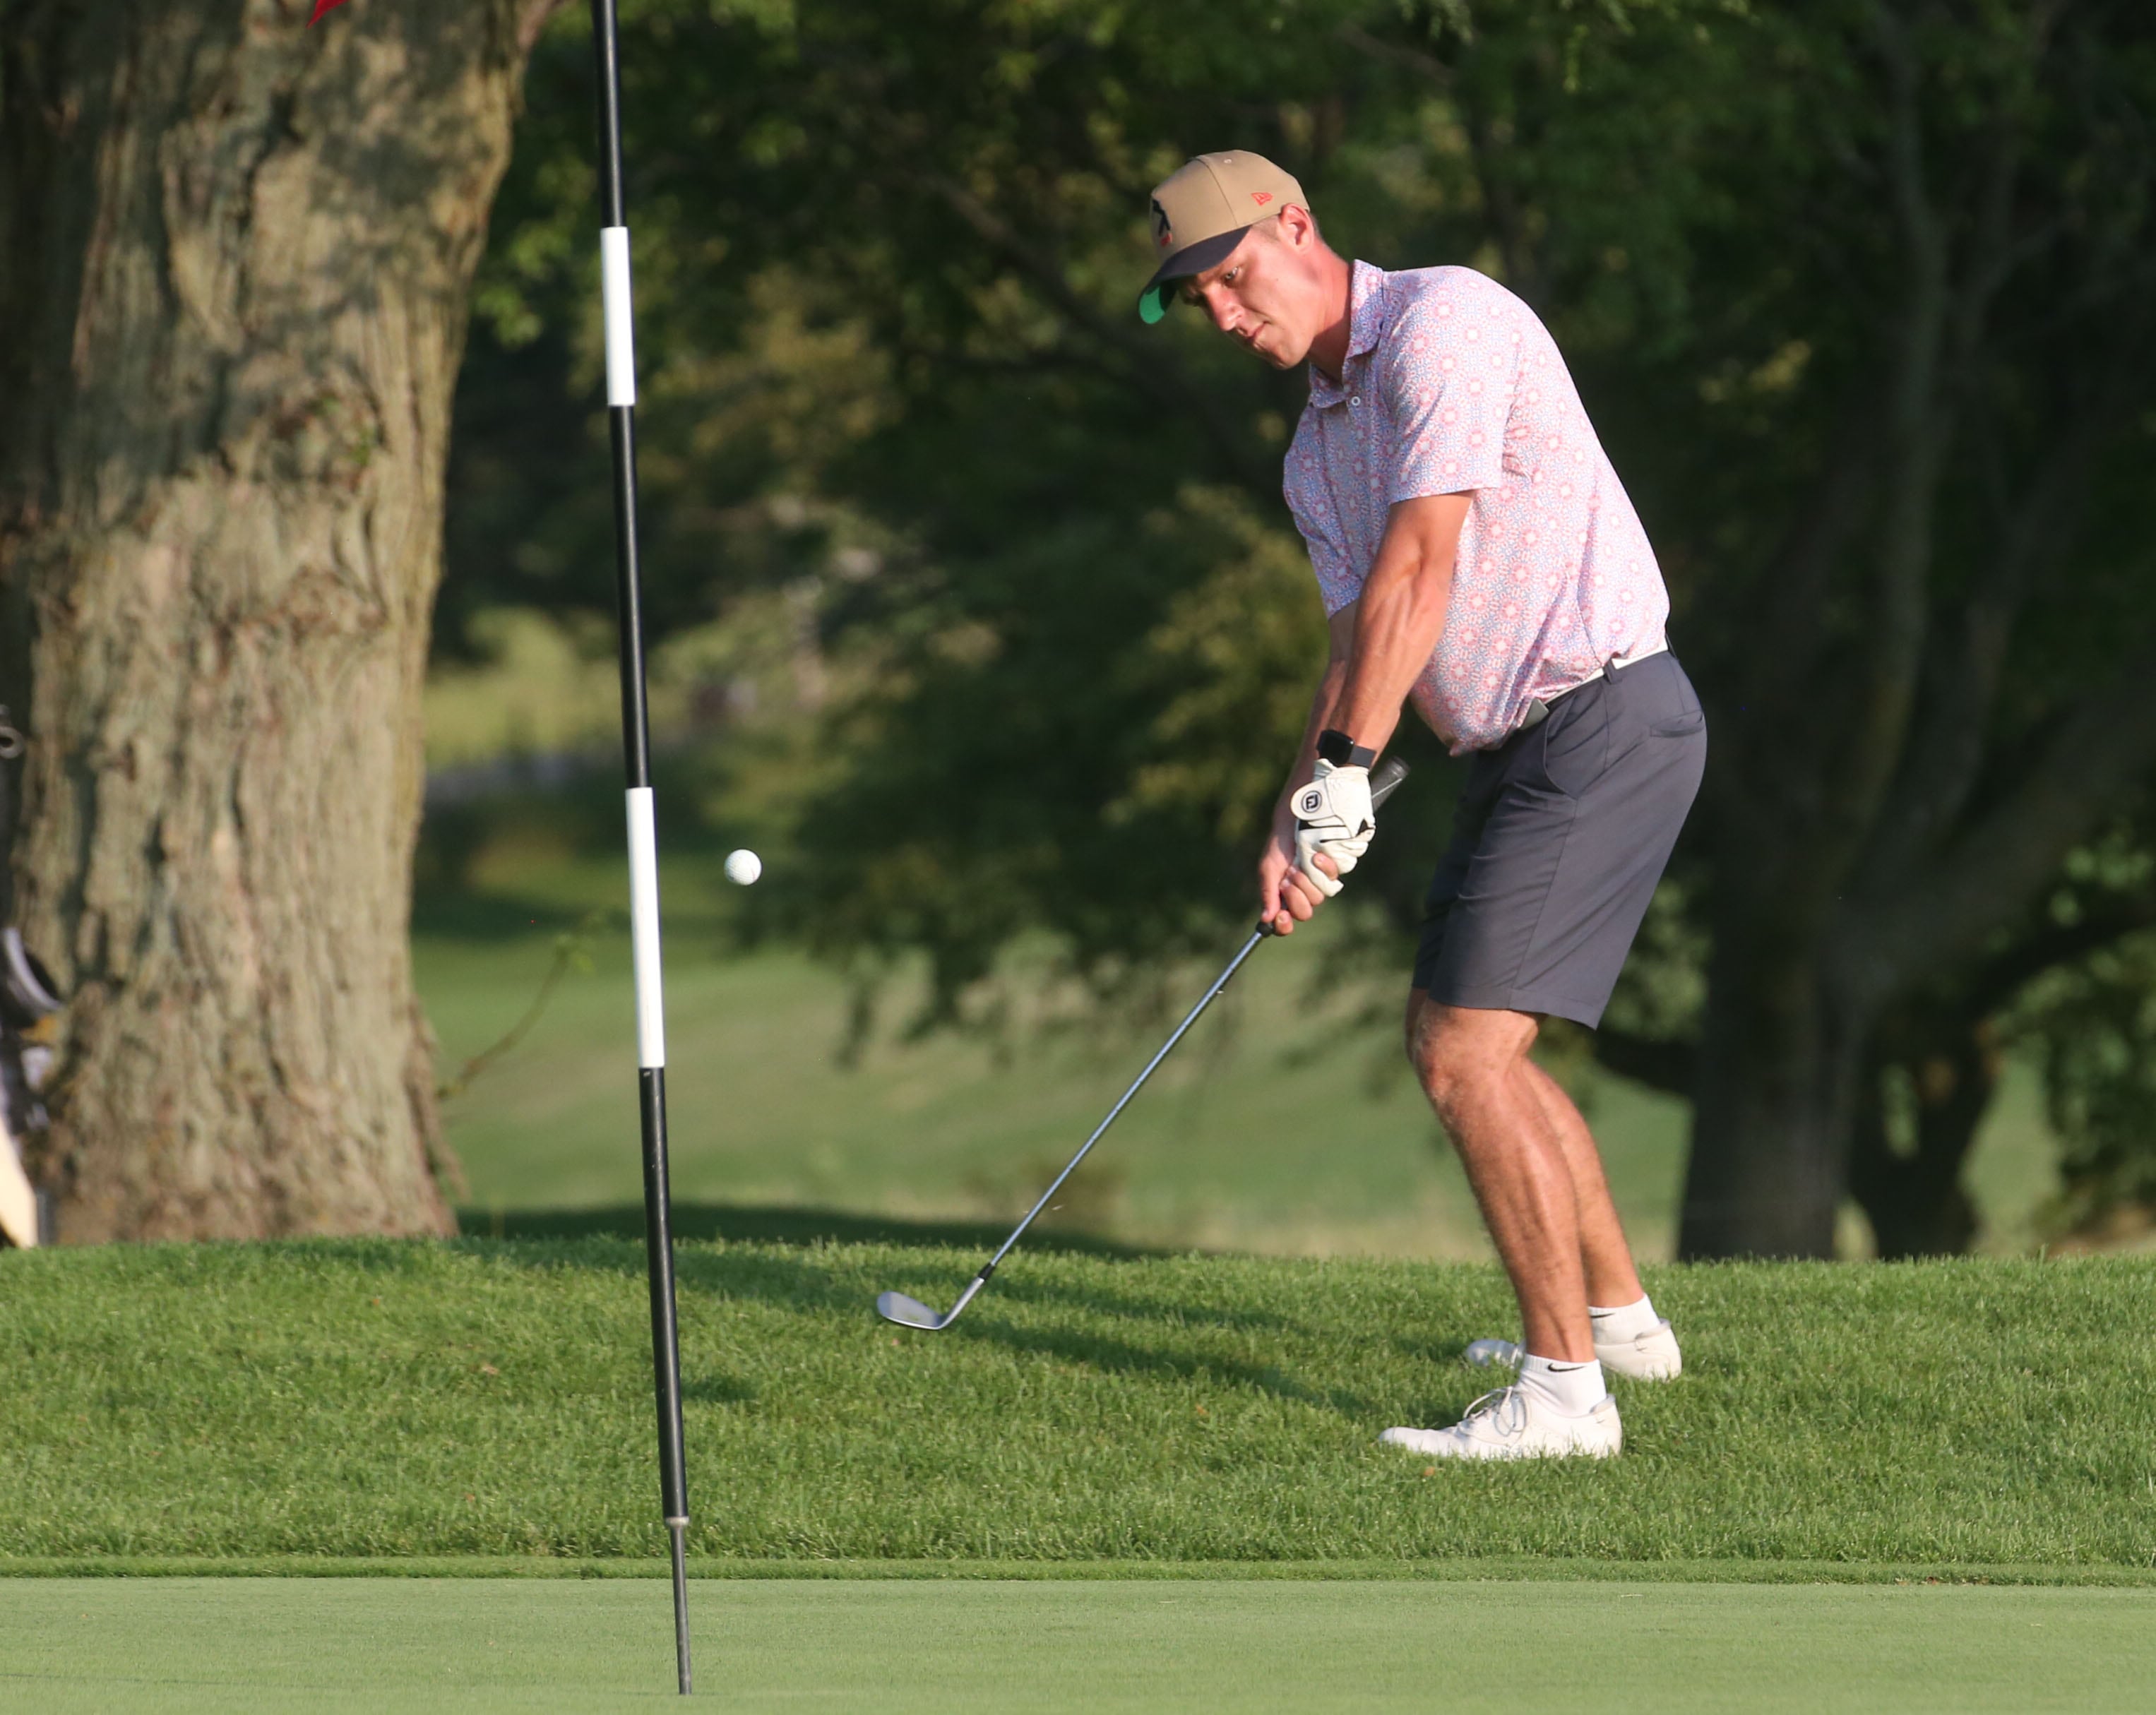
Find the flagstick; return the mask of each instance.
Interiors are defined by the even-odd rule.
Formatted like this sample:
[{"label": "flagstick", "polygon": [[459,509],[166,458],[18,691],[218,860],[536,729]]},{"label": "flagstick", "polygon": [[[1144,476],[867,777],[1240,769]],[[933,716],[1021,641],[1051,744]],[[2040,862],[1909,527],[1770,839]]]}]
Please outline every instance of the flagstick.
[{"label": "flagstick", "polygon": [[666,1141],[664,1020],[655,844],[638,558],[634,409],[635,393],[629,234],[625,226],[617,0],[591,0],[598,80],[604,225],[601,242],[608,396],[615,509],[621,689],[638,1033],[649,1290],[653,1339],[663,1517],[670,1537],[679,1689],[685,1696],[692,1690],[684,1554],[687,1513]]}]

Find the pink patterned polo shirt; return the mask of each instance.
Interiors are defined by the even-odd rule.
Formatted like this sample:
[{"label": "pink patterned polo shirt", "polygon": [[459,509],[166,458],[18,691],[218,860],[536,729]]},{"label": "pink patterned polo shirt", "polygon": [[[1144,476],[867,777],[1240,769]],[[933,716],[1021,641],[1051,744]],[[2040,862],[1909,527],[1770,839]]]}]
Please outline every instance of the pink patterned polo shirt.
[{"label": "pink patterned polo shirt", "polygon": [[1357,599],[1374,562],[1394,501],[1460,491],[1474,496],[1460,532],[1445,627],[1409,701],[1455,753],[1495,747],[1520,727],[1530,703],[1584,683],[1614,656],[1633,657],[1664,646],[1668,597],[1645,533],[1593,429],[1555,342],[1528,306],[1493,280],[1463,266],[1389,273],[1358,261],[1353,264],[1349,350],[1337,387],[1312,366],[1309,398],[1286,460],[1285,496],[1307,547],[1329,615]]}]

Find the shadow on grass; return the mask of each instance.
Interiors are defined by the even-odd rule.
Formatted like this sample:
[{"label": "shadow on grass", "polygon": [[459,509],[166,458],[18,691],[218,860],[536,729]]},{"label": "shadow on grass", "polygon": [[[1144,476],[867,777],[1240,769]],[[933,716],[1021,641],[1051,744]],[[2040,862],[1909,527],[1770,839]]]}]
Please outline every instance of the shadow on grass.
[{"label": "shadow on grass", "polygon": [[685,1404],[732,1405],[753,1403],[757,1396],[755,1389],[737,1378],[721,1374],[697,1375],[684,1374],[680,1390]]},{"label": "shadow on grass", "polygon": [[[676,1241],[737,1240],[789,1245],[862,1244],[953,1248],[989,1254],[1008,1235],[1009,1227],[969,1222],[911,1220],[811,1207],[770,1207],[676,1202],[671,1210]],[[459,1209],[458,1220],[465,1237],[513,1240],[574,1240],[603,1237],[642,1241],[645,1213],[639,1204],[594,1208],[522,1210]],[[1068,1228],[1029,1231],[1024,1242],[1028,1250],[1127,1259],[1178,1254],[1124,1244]]]},{"label": "shadow on grass", "polygon": [[1177,1302],[1158,1292],[1138,1297],[1089,1284],[1077,1291],[1057,1281],[1028,1279],[1020,1273],[998,1279],[995,1289],[1000,1300],[1050,1307],[1075,1307],[1095,1314],[1122,1317],[1137,1322],[1277,1332],[1295,1332],[1300,1327],[1293,1319],[1271,1311]]},{"label": "shadow on grass", "polygon": [[1150,1376],[1181,1381],[1200,1379],[1334,1410],[1351,1417],[1368,1415],[1373,1406],[1359,1396],[1339,1389],[1317,1389],[1303,1385],[1274,1364],[1259,1363],[1176,1347],[1167,1342],[1147,1343],[1081,1331],[1022,1329],[991,1319],[975,1324],[961,1324],[957,1331],[964,1338],[1112,1374]]},{"label": "shadow on grass", "polygon": [[[948,1302],[973,1270],[973,1255],[986,1255],[1009,1230],[973,1224],[910,1221],[822,1209],[688,1204],[674,1209],[675,1235],[683,1240],[754,1240],[769,1247],[753,1251],[688,1248],[677,1253],[676,1274],[683,1293],[799,1311],[840,1311],[874,1327],[874,1287],[892,1286],[927,1293],[932,1302]],[[994,1314],[971,1317],[954,1331],[954,1337],[1113,1374],[1187,1381],[1200,1378],[1358,1417],[1369,1414],[1370,1403],[1342,1389],[1306,1387],[1278,1366],[1200,1350],[1206,1331],[1289,1332],[1294,1320],[1269,1312],[1178,1303],[1164,1296],[1019,1277],[991,1289],[1014,1306],[1120,1320],[1119,1331],[1023,1327]],[[534,1266],[599,1267],[642,1276],[644,1213],[639,1204],[600,1209],[463,1213],[465,1236],[455,1245]],[[865,1281],[860,1266],[829,1245],[951,1246],[966,1253],[900,1280]],[[1119,1261],[1171,1256],[1068,1230],[1026,1237],[1029,1248]],[[752,1395],[726,1379],[685,1378],[685,1399],[707,1404],[744,1404]],[[515,1243],[516,1250],[495,1250],[495,1240]]]}]

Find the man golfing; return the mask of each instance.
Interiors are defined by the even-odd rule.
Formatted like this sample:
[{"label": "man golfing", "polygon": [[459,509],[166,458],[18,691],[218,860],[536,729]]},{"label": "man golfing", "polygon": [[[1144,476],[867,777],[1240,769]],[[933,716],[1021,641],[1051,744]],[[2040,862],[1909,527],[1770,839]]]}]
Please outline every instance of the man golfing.
[{"label": "man golfing", "polygon": [[1519,1303],[1524,1334],[1516,1383],[1486,1396],[1452,1427],[1388,1429],[1380,1440],[1428,1456],[1471,1458],[1615,1455],[1622,1427],[1604,1375],[1666,1380],[1680,1372],[1679,1347],[1640,1286],[1591,1134],[1573,1104],[1528,1055],[1545,1016],[1596,1026],[1697,789],[1707,751],[1702,707],[1665,637],[1669,602],[1653,552],[1548,332],[1525,303],[1488,277],[1460,266],[1389,273],[1331,249],[1296,180],[1261,156],[1236,151],[1197,157],[1155,188],[1150,209],[1158,269],[1138,300],[1142,318],[1157,323],[1178,298],[1276,368],[1308,364],[1310,396],[1286,458],[1285,490],[1329,613],[1330,653],[1258,872],[1262,914],[1284,935],[1339,891],[1375,829],[1368,770],[1390,740],[1405,701],[1471,766],[1451,840],[1431,882],[1405,1024],[1409,1059],[1461,1159]]}]

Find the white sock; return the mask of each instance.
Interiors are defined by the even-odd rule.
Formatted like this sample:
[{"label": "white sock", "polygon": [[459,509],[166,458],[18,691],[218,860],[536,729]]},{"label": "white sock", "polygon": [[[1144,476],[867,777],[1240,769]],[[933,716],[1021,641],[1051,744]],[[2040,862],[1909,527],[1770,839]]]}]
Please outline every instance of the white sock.
[{"label": "white sock", "polygon": [[1630,1341],[1656,1328],[1660,1322],[1649,1297],[1643,1296],[1633,1304],[1609,1308],[1589,1306],[1589,1312],[1594,1339],[1605,1344]]},{"label": "white sock", "polygon": [[1580,1416],[1590,1411],[1608,1393],[1600,1362],[1568,1363],[1527,1354],[1522,1358],[1518,1384],[1556,1412],[1567,1416]]}]

